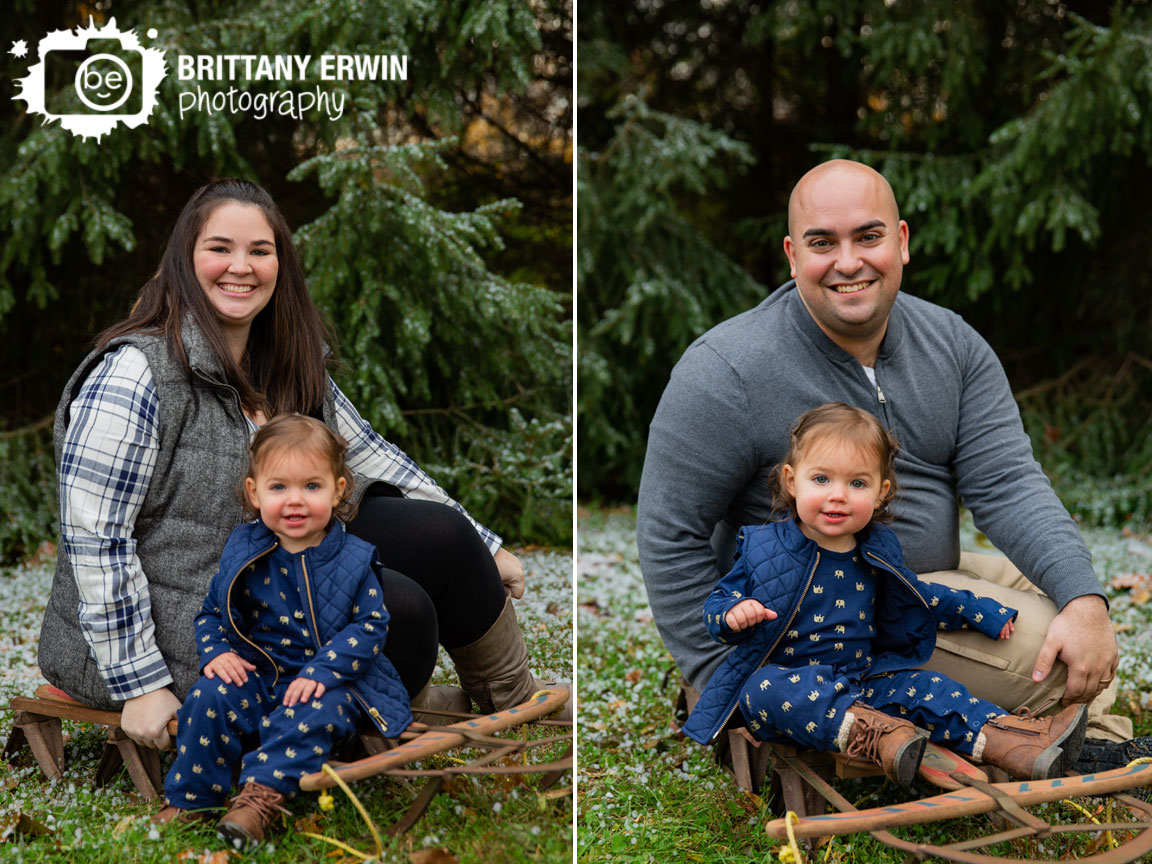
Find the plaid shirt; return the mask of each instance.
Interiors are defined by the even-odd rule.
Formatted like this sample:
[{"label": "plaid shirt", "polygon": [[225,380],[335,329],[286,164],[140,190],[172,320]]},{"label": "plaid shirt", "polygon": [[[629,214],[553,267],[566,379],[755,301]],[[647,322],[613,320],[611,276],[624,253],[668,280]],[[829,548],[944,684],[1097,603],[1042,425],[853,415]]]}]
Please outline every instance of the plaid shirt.
[{"label": "plaid shirt", "polygon": [[[144,354],[130,345],[107,354],[89,375],[72,404],[58,475],[62,551],[70,560],[80,594],[79,620],[91,651],[115,699],[130,699],[171,683],[172,678],[155,643],[147,578],[135,551],[134,523],[149,487],[158,452],[158,407],[154,379]],[[406,496],[448,504],[467,516],[493,554],[501,547],[501,538],[474,520],[402,451],[376,433],[332,381],[338,432],[350,443],[346,462],[354,473],[391,483]]]}]

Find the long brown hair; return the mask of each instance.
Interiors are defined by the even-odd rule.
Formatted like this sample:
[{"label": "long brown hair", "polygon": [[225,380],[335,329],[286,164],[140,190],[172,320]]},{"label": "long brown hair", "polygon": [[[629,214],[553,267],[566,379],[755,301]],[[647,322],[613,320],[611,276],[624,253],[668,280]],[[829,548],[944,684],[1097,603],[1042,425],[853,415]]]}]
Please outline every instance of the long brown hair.
[{"label": "long brown hair", "polygon": [[874,456],[877,461],[881,482],[888,480],[890,484],[887,494],[882,498],[873,515],[873,521],[886,522],[893,518],[888,508],[896,496],[895,457],[900,445],[896,438],[872,413],[843,403],[835,402],[824,404],[801,415],[791,428],[788,453],[782,461],[773,468],[770,479],[773,509],[780,513],[789,512],[792,518],[797,518],[796,501],[782,482],[781,471],[784,464],[796,465],[805,450],[817,443],[831,439],[855,444],[863,451]]},{"label": "long brown hair", "polygon": [[[164,335],[170,353],[190,372],[181,337],[182,320],[189,315],[205,337],[223,371],[226,382],[236,389],[246,410],[263,410],[269,417],[288,412],[313,413],[322,406],[326,386],[325,345],[332,342],[331,334],[307,291],[304,275],[287,223],[270,195],[261,186],[243,179],[227,178],[204,185],[191,196],[179,215],[162,256],[158,271],[143,287],[128,317],[98,335],[96,345],[100,348],[117,336],[136,333]],[[195,243],[210,214],[222,204],[233,202],[259,207],[273,232],[279,268],[276,285],[269,303],[253,320],[245,353],[238,364],[232,356],[214,312],[195,275],[193,257]]]},{"label": "long brown hair", "polygon": [[351,494],[356,480],[346,463],[347,442],[320,420],[296,413],[279,415],[258,429],[249,446],[249,466],[245,476],[236,487],[236,496],[244,510],[244,520],[258,518],[259,512],[252,504],[246,492],[246,479],[253,479],[269,459],[289,451],[303,451],[315,454],[327,463],[336,478],[343,477],[346,483],[342,499],[334,509],[334,515],[345,523],[354,518],[358,509]]}]

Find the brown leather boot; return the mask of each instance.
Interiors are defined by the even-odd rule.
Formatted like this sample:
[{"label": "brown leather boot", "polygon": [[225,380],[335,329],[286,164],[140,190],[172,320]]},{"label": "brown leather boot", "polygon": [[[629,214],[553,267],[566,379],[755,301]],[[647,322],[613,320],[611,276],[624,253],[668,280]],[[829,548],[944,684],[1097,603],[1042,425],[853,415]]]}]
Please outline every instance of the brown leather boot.
[{"label": "brown leather boot", "polygon": [[881,767],[888,778],[902,786],[910,785],[920,765],[928,739],[924,732],[906,720],[886,715],[856,701],[845,715],[837,741],[840,750],[848,756],[868,760]]},{"label": "brown leather boot", "polygon": [[[509,599],[497,620],[483,636],[468,645],[448,650],[464,690],[479,707],[482,713],[490,713],[512,707],[530,698],[535,692],[545,689],[571,689],[571,685],[565,682],[555,683],[537,680],[530,671],[528,654],[512,603]],[[573,709],[571,697],[554,717],[558,719],[571,721]]]},{"label": "brown leather boot", "polygon": [[459,688],[445,685],[435,685],[427,684],[411,700],[411,707],[415,721],[433,726],[441,726],[459,722],[460,718],[437,713],[424,713],[420,709],[428,711],[467,714],[472,711],[472,702],[466,693]]},{"label": "brown leather boot", "polygon": [[973,759],[997,766],[1018,779],[1047,779],[1063,776],[1077,759],[1084,742],[1087,717],[1087,705],[1077,704],[1068,707],[1054,716],[1035,717],[1025,708],[1017,715],[1006,714],[993,718],[982,727],[973,750]]},{"label": "brown leather boot", "polygon": [[240,847],[250,844],[259,844],[263,841],[270,826],[279,814],[288,812],[284,806],[285,796],[273,789],[250,780],[232,800],[230,808],[217,824],[218,834],[231,844],[235,845],[238,840]]}]

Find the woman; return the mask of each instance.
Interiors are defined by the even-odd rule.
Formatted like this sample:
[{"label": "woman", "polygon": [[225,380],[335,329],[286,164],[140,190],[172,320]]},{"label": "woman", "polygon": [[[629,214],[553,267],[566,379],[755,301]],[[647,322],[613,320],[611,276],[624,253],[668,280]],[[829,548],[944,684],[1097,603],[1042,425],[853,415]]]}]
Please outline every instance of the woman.
[{"label": "woman", "polygon": [[287,224],[268,193],[249,181],[229,179],[208,184],[193,195],[178,218],[156,274],[144,287],[129,317],[105,331],[65,387],[55,421],[62,543],[38,650],[41,669],[48,681],[86,704],[123,710],[123,729],[136,742],[164,749],[171,744],[165,727],[198,674],[192,624],[226,538],[242,517],[233,489],[245,471],[249,438],[270,417],[293,411],[317,416],[347,440],[361,513],[348,529],[377,546],[386,568],[384,599],[393,617],[386,650],[417,707],[468,708],[468,700],[454,688],[427,688],[440,640],[452,656],[464,690],[486,712],[518,703],[537,689],[510,600],[523,594],[523,568],[495,534],[474,520],[403,453],[371,430],[326,372],[326,330],[309,295]]}]

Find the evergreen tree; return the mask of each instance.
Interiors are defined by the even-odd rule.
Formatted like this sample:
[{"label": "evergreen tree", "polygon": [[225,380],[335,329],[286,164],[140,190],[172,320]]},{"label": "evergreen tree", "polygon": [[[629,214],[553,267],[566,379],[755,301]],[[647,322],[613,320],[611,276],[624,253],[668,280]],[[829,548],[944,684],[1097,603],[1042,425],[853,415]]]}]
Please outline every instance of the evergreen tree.
[{"label": "evergreen tree", "polygon": [[[164,3],[118,0],[96,4],[18,0],[2,25],[4,49],[25,39],[30,56],[4,55],[9,82],[25,75],[44,33],[112,19],[166,54],[169,68],[147,126],[116,129],[98,141],[78,137],[25,111],[24,101],[0,100],[5,131],[0,138],[0,209],[5,214],[0,250],[0,438],[7,527],[0,523],[0,558],[20,555],[54,532],[50,444],[44,424],[66,379],[96,333],[123,315],[154,268],[175,215],[194,189],[216,176],[249,176],[270,190],[294,228],[311,290],[340,336],[338,381],[377,430],[406,449],[476,515],[514,542],[567,543],[570,535],[570,314],[571,0],[442,3],[280,0],[244,6],[211,0]],[[312,55],[305,81],[185,80],[176,73],[180,55]],[[181,94],[317,92],[345,100],[341,117],[313,109],[302,117],[181,109]],[[384,80],[319,80],[319,57],[325,54],[406,56],[407,77]],[[71,81],[49,78],[52,99],[65,99]]]},{"label": "evergreen tree", "polygon": [[[1025,415],[1048,464],[1099,474],[1147,474],[1152,396],[1151,336],[1152,284],[1140,252],[1152,222],[1133,197],[1152,180],[1152,83],[1147,73],[1152,37],[1152,10],[1146,0],[1117,4],[1024,0],[1011,4],[972,2],[710,2],[669,0],[657,4],[597,4],[580,15],[579,278],[581,494],[631,500],[651,413],[675,360],[696,334],[749,306],[789,276],[781,247],[789,190],[809,167],[832,156],[856,158],[875,166],[890,179],[911,229],[911,261],[903,289],[958,310],[990,340],[1022,394]],[[619,188],[629,188],[633,213],[659,206],[667,221],[687,224],[652,243],[645,222],[586,218],[586,202],[611,201]],[[636,345],[611,336],[619,319],[642,320],[664,340]],[[649,273],[663,266],[685,278],[681,295],[645,290]],[[635,138],[635,101],[651,116],[674,118],[645,139]],[[684,128],[743,157],[725,162],[706,147],[680,148]],[[1144,488],[1115,508],[1116,515],[1152,509],[1152,488]],[[709,187],[664,183],[677,170],[707,172]],[[698,247],[691,265],[670,254],[669,242],[691,236]],[[613,170],[611,154],[630,136],[642,150]],[[607,368],[619,387],[601,393],[604,377],[585,383]],[[1039,384],[1066,371],[1075,371],[1058,388]],[[629,397],[635,400],[624,412],[611,408]],[[690,316],[708,319],[686,327]]]}]

